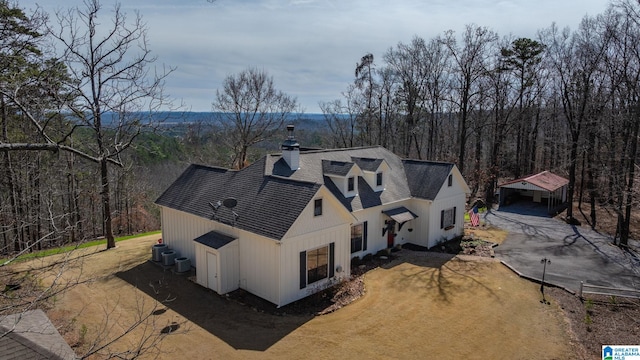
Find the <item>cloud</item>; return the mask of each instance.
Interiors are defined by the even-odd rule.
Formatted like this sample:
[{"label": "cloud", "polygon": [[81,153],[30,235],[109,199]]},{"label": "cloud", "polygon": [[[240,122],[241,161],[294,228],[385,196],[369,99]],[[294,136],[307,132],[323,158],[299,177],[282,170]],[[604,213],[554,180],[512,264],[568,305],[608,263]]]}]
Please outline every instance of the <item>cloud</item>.
[{"label": "cloud", "polygon": [[[377,61],[381,61],[385,51],[399,42],[408,43],[415,34],[428,40],[451,28],[459,34],[467,24],[473,23],[491,28],[502,35],[535,37],[537,30],[548,26],[555,21],[561,27],[570,26],[575,28],[585,14],[595,15],[604,11],[607,2],[603,0],[528,1],[520,0],[433,0],[429,1],[409,0],[384,1],[380,0],[217,0],[212,3],[202,0],[132,0],[123,5],[123,9],[140,11],[148,25],[151,49],[159,56],[159,62],[179,67],[167,81],[167,91],[174,96],[181,98],[196,111],[210,111],[215,90],[220,87],[225,76],[239,72],[248,67],[257,67],[265,70],[274,77],[275,85],[281,90],[297,98],[309,112],[319,112],[318,102],[336,99],[352,80],[356,62],[366,53],[373,53]],[[82,4],[80,0],[66,0],[57,4],[61,8]],[[35,1],[23,1],[24,8]],[[104,1],[105,10],[111,6],[108,1]]]}]

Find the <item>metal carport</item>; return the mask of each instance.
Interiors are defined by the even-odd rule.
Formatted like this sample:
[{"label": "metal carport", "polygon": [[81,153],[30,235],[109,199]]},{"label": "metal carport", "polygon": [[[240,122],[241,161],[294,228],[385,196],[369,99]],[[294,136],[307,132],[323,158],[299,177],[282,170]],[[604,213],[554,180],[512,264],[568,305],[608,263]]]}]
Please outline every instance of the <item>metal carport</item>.
[{"label": "metal carport", "polygon": [[566,204],[567,190],[568,180],[562,177],[548,171],[544,171],[537,174],[513,180],[499,185],[499,207],[507,206],[513,202],[531,199],[535,203],[547,203],[547,209],[548,213],[553,213],[562,209]]}]

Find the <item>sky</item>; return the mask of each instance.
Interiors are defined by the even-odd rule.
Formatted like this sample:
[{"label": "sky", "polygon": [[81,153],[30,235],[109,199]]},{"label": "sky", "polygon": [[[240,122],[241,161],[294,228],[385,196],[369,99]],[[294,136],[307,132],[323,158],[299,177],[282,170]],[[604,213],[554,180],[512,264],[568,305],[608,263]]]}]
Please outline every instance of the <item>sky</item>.
[{"label": "sky", "polygon": [[[296,99],[305,113],[320,113],[318,103],[341,98],[341,94],[353,80],[356,63],[367,53],[373,53],[375,62],[381,65],[384,52],[401,42],[408,43],[416,35],[428,40],[452,29],[459,35],[467,24],[485,26],[503,36],[536,38],[537,31],[556,23],[560,28],[569,27],[574,30],[586,14],[591,16],[603,13],[609,2],[604,0],[390,0],[216,0],[120,0],[123,10],[131,15],[138,10],[147,24],[150,48],[158,58],[156,65],[176,66],[175,70],[166,81],[165,91],[192,111],[212,111],[212,103],[225,78],[252,67],[264,70],[273,77],[275,87]],[[82,6],[82,0],[18,0],[19,7],[29,10],[38,5],[48,12]],[[113,0],[101,0],[104,9],[103,16],[107,19],[113,8]]]}]

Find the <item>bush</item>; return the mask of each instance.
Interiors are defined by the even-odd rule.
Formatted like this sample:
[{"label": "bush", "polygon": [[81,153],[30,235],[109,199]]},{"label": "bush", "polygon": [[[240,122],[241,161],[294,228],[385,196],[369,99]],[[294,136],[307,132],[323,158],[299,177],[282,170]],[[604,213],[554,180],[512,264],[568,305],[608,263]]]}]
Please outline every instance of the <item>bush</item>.
[{"label": "bush", "polygon": [[351,259],[351,267],[359,266],[362,262],[360,258],[360,257],[357,256]]},{"label": "bush", "polygon": [[384,256],[389,256],[390,254],[390,249],[381,249],[383,250],[379,250],[376,254],[377,257]]}]

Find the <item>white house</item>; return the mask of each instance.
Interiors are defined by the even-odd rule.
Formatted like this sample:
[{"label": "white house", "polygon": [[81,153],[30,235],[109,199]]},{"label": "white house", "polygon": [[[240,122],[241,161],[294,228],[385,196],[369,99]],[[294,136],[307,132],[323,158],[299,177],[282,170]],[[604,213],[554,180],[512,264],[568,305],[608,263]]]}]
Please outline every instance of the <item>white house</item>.
[{"label": "white house", "polygon": [[156,201],[162,211],[162,238],[167,245],[192,261],[200,284],[222,294],[241,288],[280,306],[296,301],[350,276],[350,262],[353,257],[371,254],[398,244],[410,243],[429,247],[462,234],[466,195],[469,189],[456,166],[448,163],[401,159],[383,147],[372,147],[303,151],[293,136],[293,127],[289,126],[289,136],[282,146],[282,154],[270,155],[239,171],[192,164]]}]

